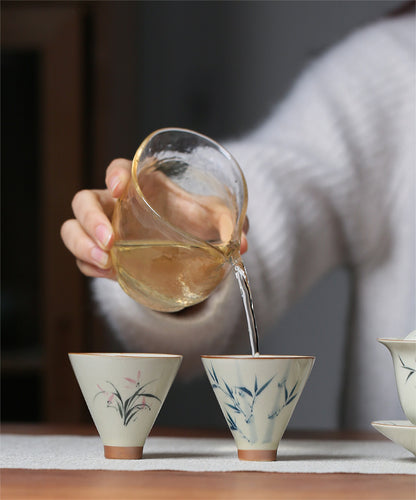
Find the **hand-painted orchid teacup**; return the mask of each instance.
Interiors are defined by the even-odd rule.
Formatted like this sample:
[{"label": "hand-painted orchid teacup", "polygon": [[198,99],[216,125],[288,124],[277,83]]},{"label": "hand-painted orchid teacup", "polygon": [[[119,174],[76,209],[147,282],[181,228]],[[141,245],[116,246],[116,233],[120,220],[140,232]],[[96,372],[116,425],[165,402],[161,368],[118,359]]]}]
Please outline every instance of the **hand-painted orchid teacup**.
[{"label": "hand-painted orchid teacup", "polygon": [[403,339],[395,338],[377,340],[388,348],[392,357],[394,367],[396,383],[400,401],[403,411],[410,422],[416,426],[416,329]]},{"label": "hand-painted orchid teacup", "polygon": [[239,459],[251,461],[275,461],[278,446],[285,431],[312,369],[315,360],[313,356],[233,355],[229,356],[203,355],[202,361],[209,380],[224,416],[237,446]]},{"label": "hand-painted orchid teacup", "polygon": [[138,459],[142,458],[144,444],[173,382],[182,360],[182,356],[169,354],[119,353],[69,353],[70,362],[93,420],[104,446],[104,457],[112,459]]}]

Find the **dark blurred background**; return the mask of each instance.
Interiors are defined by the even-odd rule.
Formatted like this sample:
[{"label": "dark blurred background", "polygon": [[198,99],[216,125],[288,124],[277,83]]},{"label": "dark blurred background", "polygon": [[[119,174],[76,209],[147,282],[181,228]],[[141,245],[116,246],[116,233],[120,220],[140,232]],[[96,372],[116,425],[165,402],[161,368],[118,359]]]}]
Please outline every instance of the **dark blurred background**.
[{"label": "dark blurred background", "polygon": [[[260,123],[277,100],[282,99],[303,67],[351,31],[397,8],[398,1],[221,1],[199,2],[161,1],[1,2],[2,51],[1,55],[2,267],[1,337],[2,421],[83,422],[89,419],[67,359],[67,351],[120,349],[98,316],[90,299],[87,280],[81,276],[59,238],[59,227],[71,214],[70,201],[77,190],[86,187],[103,187],[105,168],[114,157],[131,157],[146,135],[159,127],[172,126],[192,128],[221,141],[237,137]],[[292,428],[336,429],[340,422],[336,407],[341,388],[349,289],[348,274],[341,268],[325,278],[276,325],[272,337],[261,331],[261,352],[317,355],[317,363],[290,424]],[[158,418],[159,425],[202,426],[225,426],[205,377],[189,382],[176,381]]]}]

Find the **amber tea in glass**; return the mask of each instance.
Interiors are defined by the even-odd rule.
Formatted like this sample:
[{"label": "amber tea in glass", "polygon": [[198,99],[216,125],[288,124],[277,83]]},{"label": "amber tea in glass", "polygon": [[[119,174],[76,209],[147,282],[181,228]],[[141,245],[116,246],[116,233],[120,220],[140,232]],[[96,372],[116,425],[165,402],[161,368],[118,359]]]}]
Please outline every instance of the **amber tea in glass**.
[{"label": "amber tea in glass", "polygon": [[241,231],[247,205],[247,192],[244,178],[238,165],[229,153],[218,144],[203,135],[183,129],[162,129],[150,135],[142,144],[133,159],[131,180],[125,193],[116,205],[112,221],[116,238],[112,256],[120,284],[127,293],[137,301],[155,310],[162,311],[176,311],[203,301],[217,286],[229,272],[232,260],[239,255]]}]

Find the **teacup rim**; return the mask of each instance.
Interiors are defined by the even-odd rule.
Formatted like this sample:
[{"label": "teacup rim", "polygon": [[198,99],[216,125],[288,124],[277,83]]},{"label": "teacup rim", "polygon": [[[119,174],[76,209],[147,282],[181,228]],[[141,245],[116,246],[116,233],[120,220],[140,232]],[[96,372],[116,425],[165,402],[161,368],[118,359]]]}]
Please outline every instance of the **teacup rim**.
[{"label": "teacup rim", "polygon": [[110,352],[68,352],[68,356],[74,355],[77,356],[90,356],[114,358],[132,358],[138,359],[142,358],[145,359],[151,358],[156,359],[171,358],[182,359],[183,355],[178,354],[164,353],[132,353]]},{"label": "teacup rim", "polygon": [[407,343],[416,343],[416,339],[410,339],[402,338],[404,339],[398,338],[377,338],[377,341],[382,342],[388,342]]},{"label": "teacup rim", "polygon": [[201,355],[201,358],[210,359],[233,359],[231,360],[237,359],[246,360],[281,359],[309,359],[314,360],[317,358],[312,355],[274,355],[268,354],[260,355],[249,355],[251,354],[243,355],[219,355],[216,354],[212,355]]}]

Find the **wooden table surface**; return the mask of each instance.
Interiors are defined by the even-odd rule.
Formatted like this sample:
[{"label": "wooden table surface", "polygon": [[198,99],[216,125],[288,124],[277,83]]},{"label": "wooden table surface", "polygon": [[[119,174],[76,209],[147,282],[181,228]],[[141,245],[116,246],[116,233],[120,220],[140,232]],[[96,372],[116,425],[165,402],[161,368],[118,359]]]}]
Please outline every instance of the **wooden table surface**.
[{"label": "wooden table surface", "polygon": [[[205,500],[224,499],[258,499],[307,500],[311,499],[328,500],[348,499],[361,500],[416,500],[416,478],[409,475],[325,474],[270,473],[258,472],[199,472],[161,471],[121,471],[79,470],[46,470],[2,469],[0,496],[2,500],[15,499],[27,500],[94,499],[106,500],[151,499]],[[96,434],[95,429],[90,426],[32,425],[7,424],[2,426],[2,433],[37,434],[61,434],[92,435]],[[308,439],[385,439],[372,433],[287,433],[285,437]],[[221,436],[228,435],[218,431],[155,429],[152,435],[211,436]]]}]

